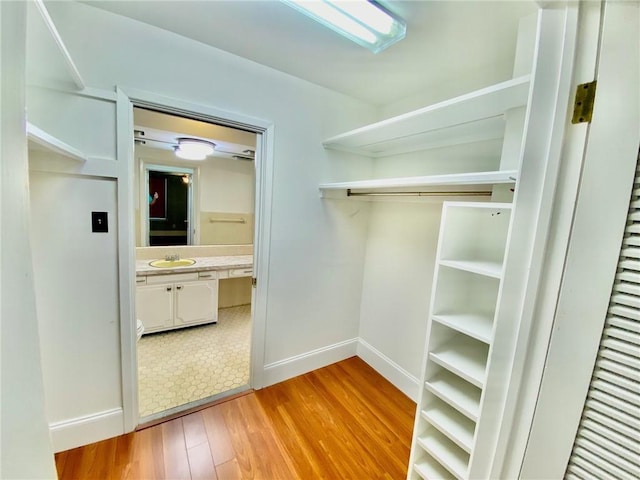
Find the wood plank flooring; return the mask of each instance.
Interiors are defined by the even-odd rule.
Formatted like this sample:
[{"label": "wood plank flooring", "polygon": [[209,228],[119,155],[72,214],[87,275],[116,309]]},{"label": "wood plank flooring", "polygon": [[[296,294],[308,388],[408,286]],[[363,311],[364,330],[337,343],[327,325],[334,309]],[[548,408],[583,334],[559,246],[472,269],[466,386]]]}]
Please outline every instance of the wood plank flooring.
[{"label": "wood plank flooring", "polygon": [[301,479],[405,479],[416,405],[359,358],[352,358],[278,384],[140,431],[57,454],[56,461],[59,479],[128,479],[132,480],[189,479],[228,480],[253,479],[278,480]]}]

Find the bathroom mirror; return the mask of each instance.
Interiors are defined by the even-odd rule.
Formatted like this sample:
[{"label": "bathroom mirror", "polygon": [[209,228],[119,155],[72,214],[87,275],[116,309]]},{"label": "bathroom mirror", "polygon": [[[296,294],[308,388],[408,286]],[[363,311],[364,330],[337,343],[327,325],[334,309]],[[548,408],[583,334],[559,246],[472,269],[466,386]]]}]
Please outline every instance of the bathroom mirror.
[{"label": "bathroom mirror", "polygon": [[[134,111],[136,179],[136,246],[187,245],[236,245],[253,243],[254,227],[255,163],[254,158],[256,134],[237,129],[136,107]],[[180,158],[175,153],[180,138],[193,138],[207,141],[215,145],[213,153],[200,160],[191,160]]]}]

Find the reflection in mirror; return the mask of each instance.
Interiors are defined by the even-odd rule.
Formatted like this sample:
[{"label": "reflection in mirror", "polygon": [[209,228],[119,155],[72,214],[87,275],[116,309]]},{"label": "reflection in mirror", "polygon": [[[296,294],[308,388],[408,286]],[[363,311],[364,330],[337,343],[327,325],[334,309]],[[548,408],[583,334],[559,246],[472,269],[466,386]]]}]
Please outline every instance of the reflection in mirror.
[{"label": "reflection in mirror", "polygon": [[193,171],[189,169],[179,169],[148,164],[145,168],[147,179],[147,196],[149,204],[148,242],[148,246],[193,245],[193,237],[191,228],[192,194],[191,190]]},{"label": "reflection in mirror", "polygon": [[[257,135],[251,132],[135,107],[134,112],[137,199],[136,220],[136,246],[173,245],[229,245],[252,244],[254,235],[255,155]],[[175,155],[178,139],[187,137],[205,140],[215,145],[214,152],[202,160],[184,160]]]}]

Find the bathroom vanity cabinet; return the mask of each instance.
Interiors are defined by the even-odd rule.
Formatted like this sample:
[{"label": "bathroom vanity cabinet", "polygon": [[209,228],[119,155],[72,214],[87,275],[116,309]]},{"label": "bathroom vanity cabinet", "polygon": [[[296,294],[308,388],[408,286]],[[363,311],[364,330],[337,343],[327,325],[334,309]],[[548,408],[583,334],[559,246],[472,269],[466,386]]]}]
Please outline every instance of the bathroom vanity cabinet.
[{"label": "bathroom vanity cabinet", "polygon": [[155,332],[200,324],[217,322],[218,313],[218,281],[217,272],[213,271],[169,274],[165,275],[141,276],[137,277],[136,296],[136,307],[137,315],[144,325],[145,333]]}]

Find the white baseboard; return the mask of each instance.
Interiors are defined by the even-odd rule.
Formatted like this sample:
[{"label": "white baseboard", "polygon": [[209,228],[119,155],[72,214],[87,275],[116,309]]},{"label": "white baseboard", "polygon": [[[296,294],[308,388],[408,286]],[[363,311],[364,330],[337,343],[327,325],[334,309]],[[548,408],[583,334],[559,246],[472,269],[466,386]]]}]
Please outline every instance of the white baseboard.
[{"label": "white baseboard", "polygon": [[323,367],[351,357],[355,356],[358,342],[358,338],[348,340],[324,347],[299,355],[265,365],[262,377],[264,387],[268,386]]},{"label": "white baseboard", "polygon": [[85,445],[123,434],[123,411],[121,407],[109,410],[58,422],[49,425],[54,451],[58,452]]},{"label": "white baseboard", "polygon": [[361,338],[358,338],[357,355],[406,395],[416,403],[419,395],[419,379],[412,375]]}]

